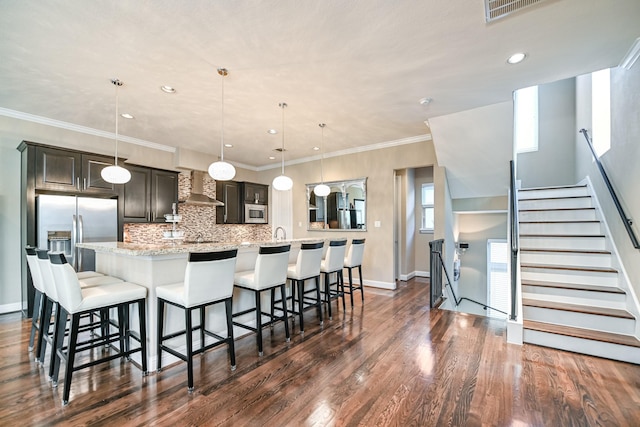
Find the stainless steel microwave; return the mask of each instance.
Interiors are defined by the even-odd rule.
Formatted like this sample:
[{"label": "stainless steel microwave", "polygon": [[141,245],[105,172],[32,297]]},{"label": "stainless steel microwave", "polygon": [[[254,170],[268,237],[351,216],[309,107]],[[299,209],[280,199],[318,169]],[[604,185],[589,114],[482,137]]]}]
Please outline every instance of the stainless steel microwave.
[{"label": "stainless steel microwave", "polygon": [[264,224],[268,223],[268,206],[259,204],[245,204],[244,215],[244,222],[250,224]]}]

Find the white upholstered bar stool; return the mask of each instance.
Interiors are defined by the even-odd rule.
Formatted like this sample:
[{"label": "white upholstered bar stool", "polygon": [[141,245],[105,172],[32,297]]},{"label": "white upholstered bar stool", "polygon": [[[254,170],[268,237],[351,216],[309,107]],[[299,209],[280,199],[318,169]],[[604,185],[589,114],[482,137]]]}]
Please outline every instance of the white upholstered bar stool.
[{"label": "white upholstered bar stool", "polygon": [[[344,285],[345,289],[345,292],[349,291],[350,297],[351,307],[354,307],[353,298],[353,292],[358,289],[361,293],[361,298],[363,303],[364,301],[363,280],[361,266],[363,261],[364,247],[365,239],[353,239],[350,246],[344,261],[344,268],[348,270],[348,285]],[[354,268],[358,268],[359,285],[355,285],[353,282],[353,276],[352,271]]]},{"label": "white upholstered bar stool", "polygon": [[[262,328],[267,325],[272,325],[275,320],[283,320],[286,334],[286,342],[290,341],[286,298],[286,287],[288,263],[290,245],[260,247],[254,270],[242,271],[235,274],[234,286],[254,292],[256,307],[232,314],[234,318],[256,311],[256,326],[252,327],[238,322],[233,322],[234,325],[257,333],[258,356],[263,356]],[[263,312],[261,302],[261,292],[280,287],[283,304],[281,308],[282,316],[275,317],[272,313]],[[270,320],[264,324],[262,320],[263,315],[268,316]]]},{"label": "white upholstered bar stool", "polygon": [[46,331],[49,325],[45,323],[43,328],[44,313],[46,305],[46,295],[40,269],[37,258],[36,248],[28,246],[25,249],[27,262],[35,291],[34,306],[32,316],[32,324],[29,342],[28,351],[32,353],[35,345],[35,361],[40,362],[40,336],[43,330]]},{"label": "white upholstered bar stool", "polygon": [[[37,263],[40,273],[45,294],[45,303],[41,323],[48,326],[53,320],[52,318],[58,303],[58,294],[57,290],[51,269],[51,264],[48,250],[36,249]],[[123,280],[113,277],[103,275],[99,273],[93,276],[88,273],[81,276],[85,277],[80,282],[81,287],[85,288],[93,286],[106,285],[123,282]],[[45,327],[42,333],[38,335],[38,352],[39,362],[43,365],[45,356],[47,343],[53,345],[53,331],[49,327]],[[108,313],[103,312],[101,326],[104,334],[107,327]],[[55,355],[52,350],[49,372],[49,378],[52,378],[54,365],[53,362]],[[86,328],[93,329],[95,325],[90,325]],[[75,276],[78,277],[78,272]]]},{"label": "white upholstered bar stool", "polygon": [[[82,288],[75,271],[66,261],[63,253],[50,254],[51,268],[58,297],[58,307],[56,311],[56,326],[54,334],[54,346],[52,350],[55,356],[53,381],[56,385],[61,360],[66,362],[62,403],[68,405],[72,375],[75,371],[123,357],[129,358],[132,353],[140,352],[143,375],[147,375],[146,324],[146,288],[130,282],[123,282]],[[114,309],[118,312],[118,329],[116,333],[109,332],[105,335],[95,338],[91,336],[84,341],[80,341],[80,318],[84,313]],[[128,320],[128,311],[131,305],[137,305],[139,317],[139,333],[132,332]],[[77,353],[90,351],[89,357],[80,359],[82,363],[76,366],[75,362]],[[70,322],[68,344],[64,348],[65,327],[70,316]],[[133,337],[140,345],[131,349],[130,342]],[[109,346],[106,352],[103,346]],[[91,351],[98,347],[100,351]]]},{"label": "white upholstered bar stool", "polygon": [[[312,307],[317,308],[321,326],[323,324],[322,309],[322,301],[320,291],[320,269],[324,242],[316,243],[302,243],[297,257],[296,264],[289,265],[287,272],[287,278],[292,282],[292,311],[299,316],[300,329],[300,333],[304,335],[304,330],[303,313],[305,309]],[[314,280],[314,289],[306,289],[305,286],[308,280]],[[311,296],[307,297],[307,293],[315,293],[315,297]],[[297,309],[296,306],[296,294],[297,296]]]},{"label": "white upholstered bar stool", "polygon": [[[232,371],[236,369],[232,316],[232,298],[234,286],[234,278],[237,255],[237,249],[223,251],[200,253],[190,253],[183,282],[156,287],[157,303],[157,371],[160,372],[162,367],[162,350],[188,363],[187,364],[188,378],[188,392],[193,391],[193,356],[203,352],[221,344],[227,344],[229,357]],[[226,314],[227,336],[223,337],[206,329],[206,307],[220,303],[224,303]],[[164,335],[164,316],[166,304],[184,309],[185,329]],[[185,334],[186,342],[186,354],[177,351],[176,349],[163,344],[165,340],[169,340]],[[193,350],[193,331],[200,331],[200,344],[199,349]],[[198,311],[200,320],[198,326],[192,327],[192,311]],[[205,336],[214,338],[214,342],[206,344]]]},{"label": "white upholstered bar stool", "polygon": [[[331,299],[342,297],[343,310],[345,309],[343,279],[343,265],[346,249],[346,239],[344,240],[331,240],[324,259],[322,261],[320,270],[324,277],[324,296],[328,306],[328,310],[329,318],[332,319],[331,303]],[[336,281],[331,283],[331,275],[336,273]],[[333,285],[336,285],[336,290],[331,289]]]}]

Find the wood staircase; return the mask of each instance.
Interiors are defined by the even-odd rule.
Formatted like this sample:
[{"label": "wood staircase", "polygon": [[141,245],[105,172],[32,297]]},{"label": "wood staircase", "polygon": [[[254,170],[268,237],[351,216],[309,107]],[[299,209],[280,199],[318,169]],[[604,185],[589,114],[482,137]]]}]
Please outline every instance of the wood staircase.
[{"label": "wood staircase", "polygon": [[610,245],[586,184],[574,186],[523,189],[518,191],[524,342],[633,363],[640,364],[640,341],[637,337],[638,329],[636,316],[627,309],[633,303],[621,285],[621,276],[615,267],[614,256],[609,249]]}]

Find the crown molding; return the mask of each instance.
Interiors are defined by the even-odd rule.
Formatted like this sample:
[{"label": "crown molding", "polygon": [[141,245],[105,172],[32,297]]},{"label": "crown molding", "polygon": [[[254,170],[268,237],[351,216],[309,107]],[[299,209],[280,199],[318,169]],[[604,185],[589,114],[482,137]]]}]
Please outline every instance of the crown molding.
[{"label": "crown molding", "polygon": [[[416,136],[390,141],[364,146],[356,147],[338,151],[311,156],[285,162],[285,165],[293,165],[320,160],[321,157],[328,158],[358,153],[362,152],[371,151],[422,142],[431,141],[432,139],[432,134],[425,134]],[[253,170],[257,171],[263,171],[281,167],[281,163],[275,164],[258,167]]]},{"label": "crown molding", "polygon": [[[26,121],[62,129],[86,134],[111,139],[115,139],[115,133],[96,129],[71,123],[17,111],[0,107],[0,115]],[[162,151],[174,153],[177,148],[119,134],[118,141],[132,144]]]}]

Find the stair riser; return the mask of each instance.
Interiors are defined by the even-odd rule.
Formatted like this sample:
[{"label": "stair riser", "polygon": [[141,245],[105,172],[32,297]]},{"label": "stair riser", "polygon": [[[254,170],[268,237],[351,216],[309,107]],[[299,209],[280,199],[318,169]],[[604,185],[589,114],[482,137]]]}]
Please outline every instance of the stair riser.
[{"label": "stair riser", "polygon": [[545,198],[587,196],[589,195],[587,187],[572,187],[568,188],[542,189],[522,191],[518,191],[518,196],[519,200],[522,200],[536,198]]},{"label": "stair riser", "polygon": [[581,209],[579,210],[553,210],[531,211],[519,211],[519,221],[559,221],[582,220],[596,220],[596,211],[593,209]]},{"label": "stair riser", "polygon": [[547,333],[524,328],[524,343],[533,344],[548,347],[615,360],[636,364],[640,364],[640,349],[628,346],[596,341],[556,334]]},{"label": "stair riser", "polygon": [[595,305],[602,301],[620,304],[620,307],[624,308],[626,301],[626,295],[617,293],[601,292],[548,287],[526,285],[522,284],[522,290],[523,294],[532,294],[536,299],[552,300],[558,297],[578,298],[588,300],[593,300]]},{"label": "stair riser", "polygon": [[518,206],[519,209],[550,209],[573,208],[586,208],[593,207],[592,202],[590,198],[568,198],[566,199],[553,199],[531,200],[523,200],[519,201]]},{"label": "stair riser", "polygon": [[524,248],[541,249],[562,249],[593,250],[604,250],[606,245],[605,237],[578,237],[574,238],[562,237],[540,237],[536,236],[528,237],[520,236],[520,247]]},{"label": "stair riser", "polygon": [[574,235],[596,235],[602,233],[600,222],[593,222],[547,223],[527,223],[520,221],[519,228],[521,234],[551,234]]},{"label": "stair riser", "polygon": [[590,329],[595,329],[607,332],[633,335],[635,332],[635,320],[606,316],[573,312],[543,308],[535,307],[523,306],[523,315],[525,319],[536,321],[545,322],[574,327]]},{"label": "stair riser", "polygon": [[618,286],[618,275],[614,273],[608,273],[560,270],[548,269],[528,268],[522,267],[521,272],[522,280],[533,280],[560,283],[583,284],[609,286]]},{"label": "stair riser", "polygon": [[531,252],[521,251],[521,263],[528,264],[538,264],[574,266],[597,267],[611,267],[611,255],[607,254],[585,254],[545,252]]}]

